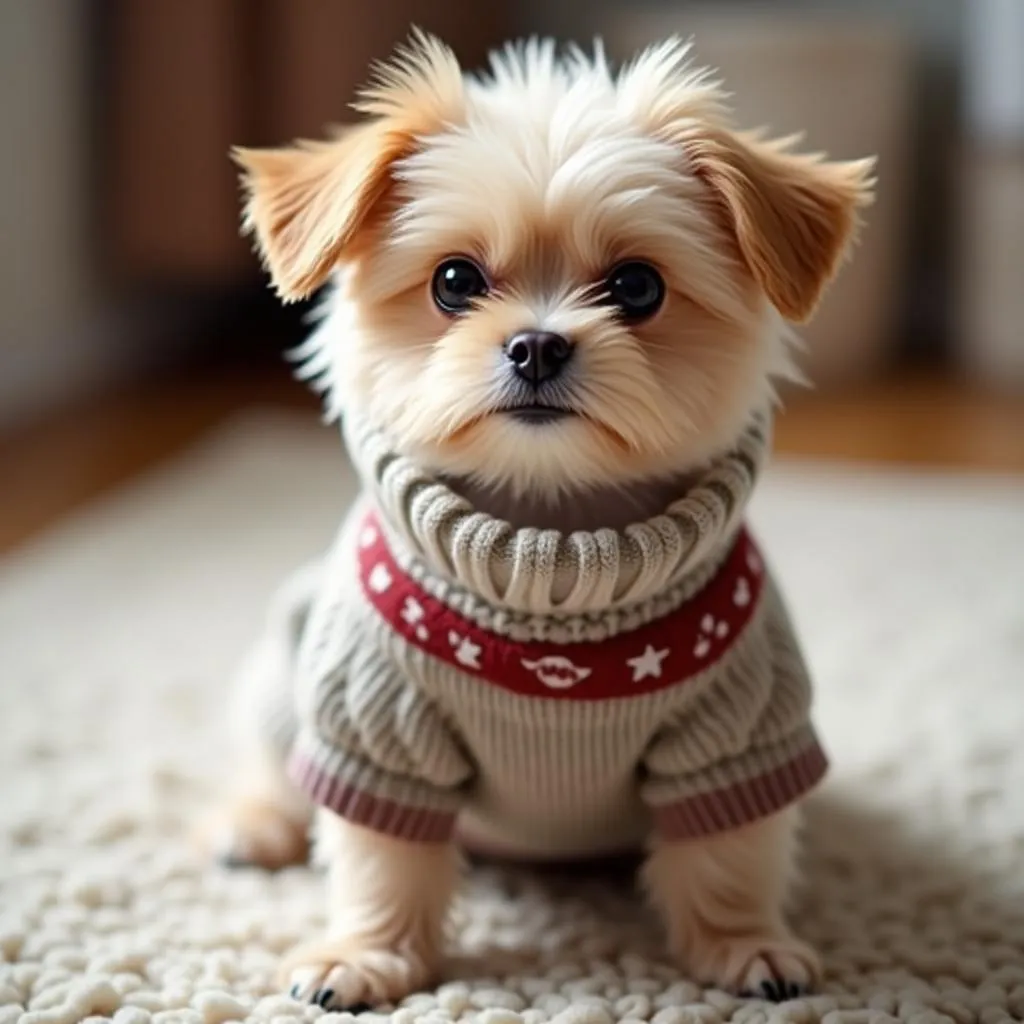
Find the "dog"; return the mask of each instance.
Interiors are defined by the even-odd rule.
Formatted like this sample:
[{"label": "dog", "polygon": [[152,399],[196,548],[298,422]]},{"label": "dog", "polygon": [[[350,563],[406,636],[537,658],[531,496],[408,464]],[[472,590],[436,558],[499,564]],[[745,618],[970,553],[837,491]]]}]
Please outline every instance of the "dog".
[{"label": "dog", "polygon": [[417,32],[360,94],[360,120],[322,141],[234,153],[244,179],[246,224],[282,301],[304,300],[330,282],[320,322],[299,351],[302,375],[322,393],[328,417],[339,420],[363,489],[328,554],[287,581],[240,676],[238,784],[217,815],[217,848],[224,858],[274,868],[304,860],[315,810],[319,849],[328,864],[328,933],[287,956],[283,977],[293,996],[335,1009],[394,1003],[439,976],[446,918],[465,848],[502,857],[571,859],[646,848],[642,879],[682,971],[704,983],[779,1001],[813,987],[822,972],[817,953],[791,932],[783,914],[794,865],[800,804],[828,767],[810,719],[811,685],[782,599],[743,514],[768,452],[776,382],[797,376],[791,325],[808,320],[851,247],[873,188],[873,160],[834,162],[734,126],[720,85],[677,38],[649,48],[618,70],[605,57],[534,40],[497,52],[486,75],[467,75],[442,41]]}]

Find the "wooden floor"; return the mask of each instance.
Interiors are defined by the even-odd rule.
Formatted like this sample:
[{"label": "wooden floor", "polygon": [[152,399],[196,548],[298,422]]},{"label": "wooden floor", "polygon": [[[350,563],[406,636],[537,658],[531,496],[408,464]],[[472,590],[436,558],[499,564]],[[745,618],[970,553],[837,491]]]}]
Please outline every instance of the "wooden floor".
[{"label": "wooden floor", "polygon": [[[249,406],[288,406],[307,411],[312,421],[317,413],[316,401],[281,368],[246,372],[225,370],[167,380],[66,415],[15,438],[0,439],[0,551],[10,549],[86,503],[180,450],[235,412]],[[976,393],[940,380],[913,378],[892,381],[838,397],[807,393],[791,397],[775,428],[777,452],[835,460],[925,466],[955,470],[1024,475],[1024,398]]]}]

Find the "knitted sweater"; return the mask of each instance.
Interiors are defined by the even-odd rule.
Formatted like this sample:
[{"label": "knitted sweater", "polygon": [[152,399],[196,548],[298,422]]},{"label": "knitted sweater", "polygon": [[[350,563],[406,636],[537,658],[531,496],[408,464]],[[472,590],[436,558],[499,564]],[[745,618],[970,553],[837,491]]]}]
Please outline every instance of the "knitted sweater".
[{"label": "knitted sweater", "polygon": [[510,854],[569,856],[631,848],[655,832],[668,839],[695,838],[746,824],[780,810],[807,793],[824,776],[826,761],[809,720],[810,683],[783,604],[754,540],[743,526],[744,508],[766,453],[769,418],[754,419],[733,451],[719,460],[663,514],[620,531],[563,533],[513,527],[481,512],[410,460],[394,453],[381,433],[350,417],[344,426],[348,447],[365,487],[316,578],[295,662],[291,693],[275,700],[294,709],[294,721],[282,730],[291,748],[289,776],[311,799],[355,823],[409,840],[445,841],[455,834],[472,845]]}]

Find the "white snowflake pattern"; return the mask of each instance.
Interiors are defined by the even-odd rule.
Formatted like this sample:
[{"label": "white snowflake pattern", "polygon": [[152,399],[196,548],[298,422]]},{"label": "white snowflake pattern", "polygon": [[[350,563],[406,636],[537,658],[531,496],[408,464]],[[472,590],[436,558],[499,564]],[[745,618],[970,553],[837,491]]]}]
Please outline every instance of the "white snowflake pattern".
[{"label": "white snowflake pattern", "polygon": [[368,586],[375,593],[382,594],[389,589],[393,581],[392,575],[384,563],[376,563],[368,576]]},{"label": "white snowflake pattern", "polygon": [[751,593],[749,583],[745,576],[737,579],[734,589],[732,599],[734,605],[741,608],[745,607],[751,602]]},{"label": "white snowflake pattern", "polygon": [[429,631],[422,621],[425,616],[425,610],[418,600],[413,597],[407,596],[400,614],[402,619],[412,628],[416,638],[423,642],[429,639]]},{"label": "white snowflake pattern", "polygon": [[750,548],[747,552],[746,558],[746,562],[749,569],[755,576],[760,575],[764,568],[762,559],[754,549]]},{"label": "white snowflake pattern", "polygon": [[475,643],[468,637],[463,637],[454,631],[450,631],[448,636],[449,642],[454,650],[454,656],[460,665],[477,670],[481,670],[480,656],[482,649],[481,645]]},{"label": "white snowflake pattern", "polygon": [[361,531],[359,538],[359,546],[364,549],[371,547],[377,541],[378,535],[377,529],[373,526],[368,524]]},{"label": "white snowflake pattern", "polygon": [[723,639],[727,636],[730,630],[729,624],[723,619],[718,621],[711,613],[703,615],[700,625],[700,631],[694,645],[693,654],[699,658],[704,658],[709,653],[714,638]]}]

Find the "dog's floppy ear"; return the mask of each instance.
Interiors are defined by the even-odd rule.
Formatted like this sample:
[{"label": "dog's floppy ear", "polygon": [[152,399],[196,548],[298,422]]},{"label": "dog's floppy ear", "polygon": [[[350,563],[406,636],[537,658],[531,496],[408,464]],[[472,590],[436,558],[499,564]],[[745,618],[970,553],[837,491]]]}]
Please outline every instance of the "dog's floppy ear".
[{"label": "dog's floppy ear", "polygon": [[697,174],[710,186],[736,239],[740,253],[770,301],[785,318],[798,323],[809,319],[856,233],[859,209],[872,201],[874,159],[831,163],[818,156],[790,152],[795,138],[767,141],[758,133],[735,132],[721,127],[695,131],[683,143]]},{"label": "dog's floppy ear", "polygon": [[301,142],[286,148],[257,150],[236,148],[231,154],[243,170],[242,178],[247,197],[244,218],[245,229],[253,234],[276,291],[286,302],[306,298],[324,282],[390,183],[390,166],[408,151],[411,143],[408,134],[393,127],[385,119],[362,123],[339,131],[334,138],[323,142]]},{"label": "dog's floppy ear", "polygon": [[462,117],[464,94],[461,68],[451,50],[434,37],[415,29],[408,43],[399,48],[389,62],[376,66],[374,77],[353,107],[372,119],[338,130],[332,138],[322,142],[303,141],[282,149],[234,149],[231,154],[242,169],[242,180],[247,196],[243,226],[254,235],[277,292],[286,302],[305,298],[323,284],[334,266],[342,260],[370,213],[391,184],[391,165],[414,150],[418,139]]}]

